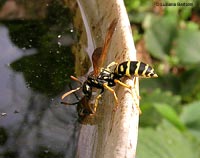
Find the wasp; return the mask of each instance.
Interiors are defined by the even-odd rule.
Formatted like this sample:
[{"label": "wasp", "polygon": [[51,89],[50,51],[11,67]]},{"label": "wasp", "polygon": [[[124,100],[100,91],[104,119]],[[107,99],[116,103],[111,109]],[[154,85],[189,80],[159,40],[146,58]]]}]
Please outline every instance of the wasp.
[{"label": "wasp", "polygon": [[64,94],[63,94],[61,98],[63,99],[69,95],[81,89],[84,95],[82,99],[75,103],[60,102],[67,105],[71,105],[78,104],[77,109],[79,117],[82,117],[93,114],[96,112],[96,108],[97,106],[98,100],[101,96],[101,95],[97,95],[99,96],[95,99],[95,103],[94,107],[90,101],[90,100],[92,96],[92,89],[94,88],[101,89],[101,90],[100,94],[102,94],[104,90],[104,86],[103,83],[106,82],[103,78],[99,77],[99,74],[104,74],[100,68],[101,68],[105,59],[111,38],[113,34],[117,24],[117,19],[114,19],[110,25],[106,34],[106,36],[103,47],[99,47],[94,50],[92,57],[93,68],[94,70],[88,75],[87,79],[83,83],[75,77],[74,76],[70,76],[71,78],[72,79],[80,83],[81,84],[80,87],[79,87],[68,92]]},{"label": "wasp", "polygon": [[[101,96],[101,95],[104,91],[104,89],[108,89],[114,96],[116,102],[114,110],[116,110],[118,106],[118,99],[115,92],[111,87],[115,86],[117,84],[130,89],[132,88],[131,86],[126,84],[121,81],[121,78],[126,76],[127,77],[135,77],[154,78],[159,76],[155,73],[153,68],[149,65],[139,61],[126,61],[119,64],[118,64],[115,62],[110,63],[106,68],[102,68],[97,78],[92,77],[94,76],[90,76],[88,77],[94,80],[96,84],[96,88],[102,89],[99,95],[97,97],[95,104],[95,109],[93,110],[97,110],[96,109],[98,102],[97,102]],[[115,64],[115,67],[113,71],[111,68],[113,66],[114,66]],[[141,112],[139,106],[138,107],[138,108],[141,114]],[[138,93],[137,96],[139,97]]]},{"label": "wasp", "polygon": [[[114,19],[110,25],[107,32],[103,47],[99,47],[94,50],[92,57],[94,71],[91,72],[88,76],[86,80],[82,83],[76,78],[72,76],[70,77],[73,79],[81,83],[81,86],[64,94],[61,99],[63,99],[67,96],[81,89],[81,87],[84,94],[84,97],[80,100],[79,105],[82,109],[83,114],[89,115],[91,114],[95,114],[98,104],[99,99],[101,98],[102,94],[104,91],[106,89],[112,93],[115,99],[116,103],[116,105],[114,109],[115,111],[117,108],[118,102],[118,98],[115,92],[111,87],[115,86],[117,84],[130,89],[132,88],[131,86],[126,84],[121,81],[121,78],[126,76],[129,77],[137,77],[152,78],[157,77],[159,76],[155,73],[153,68],[147,64],[144,63],[139,61],[125,61],[119,64],[115,62],[110,63],[106,68],[102,68],[103,63],[107,54],[111,39],[117,24],[118,19]],[[96,98],[95,101],[94,106],[88,105],[88,103],[90,100],[92,95],[93,89],[94,88],[96,88],[101,90],[99,94]]]}]

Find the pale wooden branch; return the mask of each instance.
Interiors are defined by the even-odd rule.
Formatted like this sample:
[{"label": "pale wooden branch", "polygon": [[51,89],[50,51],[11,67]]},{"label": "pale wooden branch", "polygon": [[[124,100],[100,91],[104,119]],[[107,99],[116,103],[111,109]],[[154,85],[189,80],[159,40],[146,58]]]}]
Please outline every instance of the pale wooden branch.
[{"label": "pale wooden branch", "polygon": [[[137,78],[135,83],[133,79],[124,78],[123,81],[133,87],[132,91],[119,85],[114,88],[117,94],[119,101],[119,106],[116,112],[112,112],[115,105],[114,96],[108,91],[105,92],[101,100],[102,102],[99,106],[96,114],[97,120],[96,124],[92,125],[83,125],[80,133],[78,145],[77,157],[82,158],[134,158],[136,154],[136,150],[138,130],[139,110],[136,108],[139,103],[138,94],[138,82]],[[80,38],[82,45],[79,51],[84,50],[88,51],[90,58],[94,48],[102,46],[108,28],[113,19],[118,18],[118,23],[112,38],[110,49],[105,62],[105,66],[114,61],[118,63],[127,60],[136,60],[136,53],[129,21],[127,13],[124,4],[123,0],[77,0],[78,5],[81,10],[81,14],[84,20],[84,25],[76,22],[80,27],[85,25],[87,33]],[[87,36],[88,42],[83,40],[86,34]]]}]

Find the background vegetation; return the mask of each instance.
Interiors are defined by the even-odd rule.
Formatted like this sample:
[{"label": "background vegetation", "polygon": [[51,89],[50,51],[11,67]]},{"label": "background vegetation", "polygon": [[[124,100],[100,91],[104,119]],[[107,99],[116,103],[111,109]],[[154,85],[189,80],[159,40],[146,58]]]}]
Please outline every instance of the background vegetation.
[{"label": "background vegetation", "polygon": [[[137,158],[181,158],[196,158],[200,157],[200,80],[200,72],[199,68],[200,64],[200,1],[192,1],[193,7],[173,6],[162,7],[161,5],[156,5],[152,1],[134,0],[125,0],[126,5],[133,30],[133,34],[140,59],[152,64],[159,76],[157,79],[142,79],[140,82],[140,94],[142,98],[140,103],[143,113],[140,118],[139,140],[138,145]],[[173,1],[159,1],[160,3],[171,2]],[[178,2],[190,2],[186,0]]]}]

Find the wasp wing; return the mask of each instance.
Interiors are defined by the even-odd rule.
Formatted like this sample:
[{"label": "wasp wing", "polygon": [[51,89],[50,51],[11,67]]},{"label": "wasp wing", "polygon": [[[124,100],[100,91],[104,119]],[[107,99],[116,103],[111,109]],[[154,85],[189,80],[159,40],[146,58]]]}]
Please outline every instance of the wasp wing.
[{"label": "wasp wing", "polygon": [[98,75],[102,66],[103,66],[103,62],[105,61],[105,58],[108,52],[108,49],[110,45],[111,39],[117,24],[118,20],[119,19],[114,19],[110,25],[106,34],[106,35],[103,47],[99,47],[94,50],[92,57],[93,66],[94,70],[94,75]]}]

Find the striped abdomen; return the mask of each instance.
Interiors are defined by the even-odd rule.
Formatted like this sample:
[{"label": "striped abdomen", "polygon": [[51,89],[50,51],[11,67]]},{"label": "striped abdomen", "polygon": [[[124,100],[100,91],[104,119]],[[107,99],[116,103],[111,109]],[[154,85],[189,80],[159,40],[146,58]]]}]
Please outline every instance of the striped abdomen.
[{"label": "striped abdomen", "polygon": [[118,65],[117,66],[115,69],[115,74],[119,76],[120,77],[126,76],[131,77],[131,76],[138,77],[150,78],[151,77],[157,77],[159,76],[155,73],[153,68],[147,64],[143,63],[144,62],[134,61],[126,61]]}]

